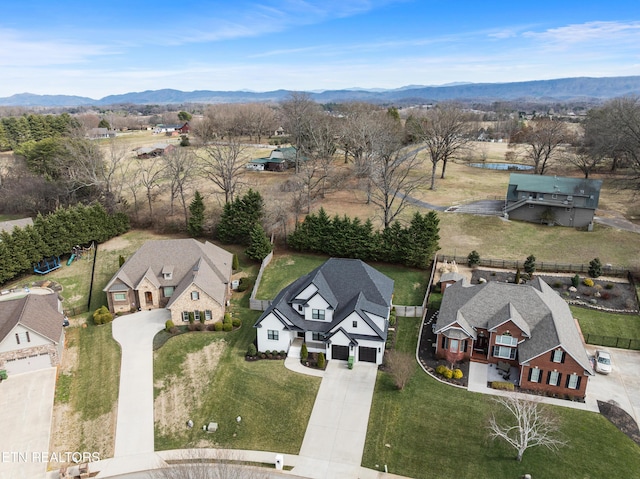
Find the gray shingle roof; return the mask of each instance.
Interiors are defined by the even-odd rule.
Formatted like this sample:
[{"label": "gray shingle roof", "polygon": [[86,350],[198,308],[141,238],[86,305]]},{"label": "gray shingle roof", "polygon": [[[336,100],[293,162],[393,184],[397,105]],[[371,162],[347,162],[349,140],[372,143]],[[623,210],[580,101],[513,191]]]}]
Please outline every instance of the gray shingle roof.
[{"label": "gray shingle roof", "polygon": [[531,337],[518,345],[519,362],[525,363],[560,346],[587,371],[593,372],[581,337],[568,305],[553,289],[538,277],[528,285],[519,285],[495,282],[471,286],[466,280],[460,281],[445,289],[441,307],[436,324],[436,332],[445,332],[463,317],[473,328],[491,329],[509,319]]},{"label": "gray shingle roof", "polygon": [[[307,275],[300,278],[282,290],[257,321],[255,327],[272,311],[287,318],[295,327],[302,331],[328,332],[354,311],[372,328],[381,339],[386,339],[387,330],[382,331],[368,318],[366,311],[385,318],[391,305],[394,281],[362,261],[355,259],[331,258]],[[313,283],[320,294],[330,305],[334,311],[332,322],[307,321],[292,307],[293,298]]]},{"label": "gray shingle roof", "polygon": [[21,298],[3,301],[0,302],[0,342],[4,339],[18,323],[52,341],[57,344],[61,337],[63,326],[63,314],[58,311],[58,298],[56,294],[39,295],[35,294],[29,294]]},{"label": "gray shingle roof", "polygon": [[[194,239],[177,239],[173,240],[156,240],[148,241],[132,256],[127,260],[105,287],[103,291],[122,291],[122,283],[132,288],[136,287],[146,275],[156,287],[173,286],[175,289],[167,308],[190,284],[195,283],[210,296],[224,305],[227,284],[231,275],[232,265],[232,254],[221,248],[209,242],[202,243]],[[171,279],[164,279],[163,272],[172,271]]]}]

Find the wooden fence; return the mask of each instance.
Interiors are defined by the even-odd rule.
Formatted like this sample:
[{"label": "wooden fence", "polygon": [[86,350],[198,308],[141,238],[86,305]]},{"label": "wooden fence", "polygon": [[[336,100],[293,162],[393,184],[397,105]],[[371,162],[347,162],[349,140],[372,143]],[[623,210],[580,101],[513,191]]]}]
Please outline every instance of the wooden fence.
[{"label": "wooden fence", "polygon": [[[535,266],[537,272],[546,272],[588,273],[589,268],[589,264],[548,262],[536,261]],[[478,266],[480,266],[510,269],[524,268],[524,261],[499,259],[481,258]],[[603,276],[628,276],[629,272],[628,268],[610,265],[607,264],[602,266]],[[466,256],[448,255],[441,254],[438,258],[439,261],[454,261],[459,264],[466,265],[468,260]]]}]

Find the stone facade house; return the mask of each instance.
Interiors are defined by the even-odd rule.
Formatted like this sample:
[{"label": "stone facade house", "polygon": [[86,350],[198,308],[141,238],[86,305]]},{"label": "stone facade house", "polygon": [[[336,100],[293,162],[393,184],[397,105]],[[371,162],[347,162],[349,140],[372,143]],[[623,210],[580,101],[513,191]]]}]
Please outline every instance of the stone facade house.
[{"label": "stone facade house", "polygon": [[61,303],[57,294],[52,292],[48,294],[28,294],[20,298],[0,301],[0,369],[6,369],[9,375],[59,365],[62,356],[64,345],[64,330],[63,326],[64,316]]},{"label": "stone facade house", "polygon": [[574,227],[589,227],[593,222],[593,218],[599,202],[599,198],[602,181],[598,180],[552,176],[520,174],[512,173],[510,179],[506,199],[504,214],[506,218],[532,222]]},{"label": "stone facade house", "polygon": [[224,314],[226,305],[231,293],[230,282],[232,271],[232,254],[209,242],[202,243],[194,239],[177,239],[147,241],[133,256],[126,261],[105,287],[109,309],[113,313],[126,313],[142,309],[167,308],[171,313],[171,318],[175,325],[189,321],[189,312],[193,313],[195,321],[199,321],[203,315],[207,322],[220,320]]},{"label": "stone facade house", "polygon": [[352,356],[355,362],[382,363],[388,330],[394,281],[360,260],[331,258],[313,271],[292,283],[281,291],[270,306],[260,317],[254,326],[257,330],[257,345],[259,351],[288,351],[291,344],[295,341],[306,343],[309,352],[324,353],[327,360],[347,360]]},{"label": "stone facade house", "polygon": [[444,289],[441,306],[435,326],[436,340],[436,356],[453,363],[466,360],[488,363],[506,363],[517,368],[519,375],[518,381],[521,389],[584,398],[588,380],[594,373],[580,331],[566,302],[540,278],[536,278],[526,285],[518,285],[493,281],[484,284],[470,285],[465,278]]}]

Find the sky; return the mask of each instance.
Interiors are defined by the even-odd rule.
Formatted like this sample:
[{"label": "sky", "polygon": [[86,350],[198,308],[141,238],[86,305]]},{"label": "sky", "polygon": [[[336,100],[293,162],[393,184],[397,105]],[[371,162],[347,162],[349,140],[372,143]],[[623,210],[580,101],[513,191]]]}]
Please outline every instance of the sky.
[{"label": "sky", "polygon": [[0,98],[20,93],[79,95],[97,99],[108,95],[168,88],[182,90],[269,91],[278,89],[316,91],[351,88],[398,88],[408,85],[440,85],[460,82],[497,83],[585,76],[598,77],[640,75],[640,1],[554,0],[524,1],[410,0],[209,0],[167,1],[111,0],[100,2],[81,0],[5,0],[0,17]]}]

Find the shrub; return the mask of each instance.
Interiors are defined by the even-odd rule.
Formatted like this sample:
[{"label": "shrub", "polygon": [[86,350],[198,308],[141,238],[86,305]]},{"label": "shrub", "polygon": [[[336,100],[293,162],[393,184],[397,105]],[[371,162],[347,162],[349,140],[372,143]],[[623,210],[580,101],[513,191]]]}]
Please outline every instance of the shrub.
[{"label": "shrub", "polygon": [[304,362],[305,361],[308,359],[308,349],[305,342],[304,344],[303,342],[301,349],[301,358]]},{"label": "shrub", "polygon": [[325,356],[323,352],[320,352],[318,355],[317,364],[318,368],[323,369],[325,368],[326,362]]},{"label": "shrub", "polygon": [[175,327],[173,327],[168,331],[172,334],[176,334],[179,331],[177,327],[173,326]]},{"label": "shrub", "polygon": [[460,379],[463,377],[463,372],[459,369],[457,368],[453,370],[453,379],[459,380]]},{"label": "shrub", "polygon": [[125,260],[124,256],[120,255],[119,258],[119,266],[122,267],[124,265],[125,261]]},{"label": "shrub", "polygon": [[93,320],[96,325],[100,325],[108,323],[112,321],[113,317],[112,313],[104,305],[99,308],[93,313]]},{"label": "shrub", "polygon": [[594,285],[594,281],[590,278],[586,278],[583,280],[583,284],[588,287],[593,287]]},{"label": "shrub", "polygon": [[225,312],[223,318],[223,323],[232,323],[231,313]]},{"label": "shrub", "polygon": [[490,386],[494,389],[510,391],[514,391],[515,387],[513,383],[509,382],[493,381]]},{"label": "shrub", "polygon": [[195,329],[199,331],[205,331],[206,329],[206,325],[202,322],[199,323],[195,325]]},{"label": "shrub", "polygon": [[555,281],[552,285],[553,287],[557,289],[562,287],[562,283],[559,281]]},{"label": "shrub", "polygon": [[605,289],[610,290],[614,288],[614,284],[612,283],[608,283],[605,285]]},{"label": "shrub", "polygon": [[279,355],[283,357],[283,358],[286,357],[286,352],[283,350],[282,349],[279,353]]},{"label": "shrub", "polygon": [[519,266],[516,271],[515,278],[515,284],[520,284],[521,280],[521,272]]},{"label": "shrub", "polygon": [[242,323],[241,319],[237,318],[233,318],[232,321],[232,326],[235,327],[240,327]]},{"label": "shrub", "polygon": [[577,274],[571,278],[571,282],[573,287],[577,288],[579,286],[580,282],[580,276]]},{"label": "shrub", "polygon": [[165,331],[170,332],[171,329],[175,326],[172,320],[170,319],[165,322]]},{"label": "shrub", "polygon": [[233,329],[233,325],[230,323],[223,323],[223,331],[228,332],[232,331]]},{"label": "shrub", "polygon": [[188,314],[188,319],[190,324],[193,324],[195,320],[195,316],[193,311],[190,311]]},{"label": "shrub", "polygon": [[206,320],[205,312],[204,311],[200,311],[199,314],[199,319],[200,323],[204,324]]},{"label": "shrub", "polygon": [[261,353],[260,357],[263,359],[266,359],[266,355],[265,353]]},{"label": "shrub", "polygon": [[527,274],[531,275],[535,272],[536,268],[536,259],[534,255],[529,255],[526,259],[524,263],[524,269]]},{"label": "shrub", "polygon": [[237,291],[239,292],[243,292],[247,290],[251,286],[252,282],[249,278],[243,277],[239,279],[239,283]]},{"label": "shrub", "polygon": [[588,272],[589,274],[592,278],[596,278],[602,275],[602,265],[599,259],[597,257],[590,261],[589,266]]},{"label": "shrub", "polygon": [[475,250],[471,251],[473,252],[470,252],[467,258],[467,263],[469,267],[473,267],[478,265],[480,261],[480,257],[479,253]]},{"label": "shrub", "polygon": [[232,268],[234,271],[238,271],[239,269],[239,265],[238,256],[235,254],[233,254],[232,263]]},{"label": "shrub", "polygon": [[223,323],[220,321],[216,321],[218,322],[214,323],[214,331],[215,331],[219,332],[223,330]]},{"label": "shrub", "polygon": [[451,379],[453,375],[453,371],[448,368],[446,368],[442,375],[447,379]]},{"label": "shrub", "polygon": [[444,371],[448,368],[444,365],[438,365],[436,368],[436,373],[442,375],[444,374]]},{"label": "shrub", "polygon": [[609,300],[611,298],[611,294],[609,292],[605,292],[601,294],[601,299],[605,300]]}]

